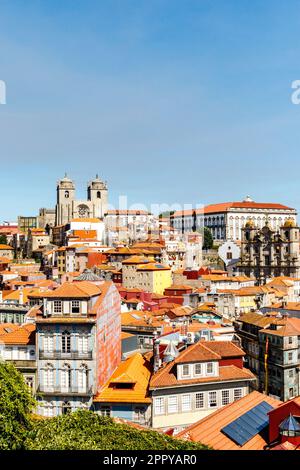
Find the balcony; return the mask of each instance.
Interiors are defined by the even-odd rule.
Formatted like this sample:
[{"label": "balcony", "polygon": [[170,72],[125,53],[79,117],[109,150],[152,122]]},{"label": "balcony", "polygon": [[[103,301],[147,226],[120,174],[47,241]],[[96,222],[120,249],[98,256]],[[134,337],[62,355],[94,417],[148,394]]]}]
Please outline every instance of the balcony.
[{"label": "balcony", "polygon": [[76,350],[74,350],[70,352],[64,352],[60,350],[56,350],[49,352],[43,350],[39,350],[39,359],[63,359],[67,360],[70,359],[87,360],[91,360],[93,357],[93,351],[83,352]]},{"label": "balcony", "polygon": [[93,394],[93,390],[92,386],[83,388],[83,387],[74,386],[70,386],[65,388],[61,386],[54,386],[52,387],[43,385],[39,385],[37,389],[37,392],[43,393],[49,395],[55,395],[72,396],[76,395],[81,396],[90,396]]}]

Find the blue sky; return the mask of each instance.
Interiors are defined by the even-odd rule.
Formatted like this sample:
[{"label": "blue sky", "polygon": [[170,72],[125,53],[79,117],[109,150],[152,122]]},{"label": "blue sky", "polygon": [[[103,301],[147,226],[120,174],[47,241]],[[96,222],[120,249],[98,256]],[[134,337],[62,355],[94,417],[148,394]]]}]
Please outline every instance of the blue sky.
[{"label": "blue sky", "polygon": [[285,203],[300,210],[299,172],[300,168],[300,107],[291,103],[291,82],[300,78],[300,1],[289,0],[288,4],[275,0],[98,0],[0,0],[0,79],[7,83],[7,105],[0,105],[0,220],[15,220],[18,214],[33,215],[42,207],[54,207],[56,181],[67,171],[76,181],[79,198],[84,197],[86,182],[97,173],[109,183],[111,204],[116,204],[119,194],[126,194],[130,204],[137,203],[199,204],[243,199],[248,194],[257,201]]}]

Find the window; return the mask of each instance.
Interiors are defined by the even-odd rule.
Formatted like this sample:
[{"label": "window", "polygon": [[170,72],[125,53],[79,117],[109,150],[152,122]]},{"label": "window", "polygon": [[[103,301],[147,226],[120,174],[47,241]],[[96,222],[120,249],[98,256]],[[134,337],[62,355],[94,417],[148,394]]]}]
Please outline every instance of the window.
[{"label": "window", "polygon": [[289,398],[293,398],[294,396],[294,390],[295,389],[291,388],[289,390]]},{"label": "window", "polygon": [[83,354],[88,352],[88,337],[87,335],[83,335],[78,337],[78,349],[79,353],[83,353]]},{"label": "window", "polygon": [[182,407],[182,411],[190,411],[191,409],[191,395],[182,395],[181,400]]},{"label": "window", "polygon": [[97,191],[97,198],[100,199],[101,197],[101,192],[99,191]]},{"label": "window", "polygon": [[290,345],[291,344],[293,343],[293,337],[289,337],[288,341]]},{"label": "window", "polygon": [[66,414],[70,413],[72,411],[70,402],[63,402],[62,407],[62,413],[63,415]]},{"label": "window", "polygon": [[51,364],[47,364],[44,370],[44,384],[45,388],[52,388],[54,385],[54,369],[52,365]]},{"label": "window", "polygon": [[204,408],[204,393],[202,392],[198,392],[200,393],[196,393],[195,398],[195,405],[196,409],[203,408]]},{"label": "window", "polygon": [[71,336],[70,332],[65,330],[62,334],[62,351],[63,353],[67,353],[71,352]]},{"label": "window", "polygon": [[67,364],[65,364],[62,369],[61,374],[61,385],[62,389],[67,390],[71,387],[71,369],[69,365]]},{"label": "window", "polygon": [[178,401],[177,396],[171,396],[169,397],[168,398],[168,413],[174,413],[178,411]]},{"label": "window", "polygon": [[62,302],[59,300],[55,300],[54,303],[54,313],[62,313]]},{"label": "window", "polygon": [[242,389],[240,388],[236,389],[234,389],[234,401],[235,401],[241,398],[242,396]]},{"label": "window", "polygon": [[162,397],[156,397],[154,400],[154,405],[155,415],[160,415],[164,414],[164,398]]},{"label": "window", "polygon": [[83,365],[80,366],[78,373],[78,386],[81,391],[85,391],[87,390],[88,382],[88,370],[87,366],[83,364]]},{"label": "window", "polygon": [[54,408],[52,404],[50,403],[45,403],[43,407],[43,416],[48,417],[53,417],[54,413],[52,412],[54,412]]},{"label": "window", "polygon": [[200,363],[196,364],[195,365],[194,371],[195,375],[202,375],[202,364]]},{"label": "window", "polygon": [[100,414],[103,416],[110,417],[111,415],[111,410],[110,406],[101,406],[100,410]]},{"label": "window", "polygon": [[213,366],[214,365],[211,361],[210,363],[207,363],[206,366],[206,371],[207,375],[212,375],[214,373]]},{"label": "window", "polygon": [[76,300],[73,300],[71,304],[72,306],[72,313],[80,313],[80,301]]},{"label": "window", "polygon": [[213,391],[211,392],[209,392],[208,397],[208,403],[209,407],[216,407],[217,405],[217,392]]},{"label": "window", "polygon": [[288,354],[288,361],[292,361],[293,359],[293,353],[291,352],[289,353]]},{"label": "window", "polygon": [[294,375],[294,370],[292,369],[290,369],[288,373],[290,378],[292,378]]},{"label": "window", "polygon": [[146,415],[146,409],[143,407],[135,407],[134,410],[133,417],[133,421],[138,422],[144,424],[146,420],[145,413]]},{"label": "window", "polygon": [[53,335],[47,334],[44,337],[43,342],[44,352],[53,352],[53,343],[54,345],[53,339]]},{"label": "window", "polygon": [[188,364],[186,364],[182,366],[182,376],[189,376],[190,374],[190,365]]},{"label": "window", "polygon": [[222,406],[224,406],[230,403],[230,395],[229,390],[222,390]]}]

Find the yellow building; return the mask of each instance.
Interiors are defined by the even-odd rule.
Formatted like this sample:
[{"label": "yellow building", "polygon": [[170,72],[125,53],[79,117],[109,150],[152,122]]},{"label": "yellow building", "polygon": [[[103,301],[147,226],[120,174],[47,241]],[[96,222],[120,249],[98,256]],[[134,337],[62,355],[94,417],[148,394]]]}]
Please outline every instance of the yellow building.
[{"label": "yellow building", "polygon": [[141,289],[145,291],[163,295],[164,289],[172,285],[171,267],[155,262],[154,258],[146,258],[143,256],[133,256],[123,261],[122,266],[123,285],[126,289],[135,288]]},{"label": "yellow building", "polygon": [[163,295],[165,289],[172,285],[172,276],[170,267],[159,263],[148,263],[143,265],[139,265],[137,269],[137,287],[146,291],[151,292],[158,294]]}]

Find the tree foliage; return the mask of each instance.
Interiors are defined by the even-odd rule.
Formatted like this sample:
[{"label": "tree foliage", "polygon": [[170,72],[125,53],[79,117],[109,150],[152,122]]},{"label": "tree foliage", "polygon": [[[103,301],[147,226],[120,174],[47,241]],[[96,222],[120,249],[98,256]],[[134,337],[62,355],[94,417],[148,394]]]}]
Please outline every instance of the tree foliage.
[{"label": "tree foliage", "polygon": [[2,234],[1,236],[0,234],[0,244],[5,244],[6,246],[7,242],[7,238],[6,236]]},{"label": "tree foliage", "polygon": [[213,246],[213,239],[212,234],[209,228],[205,227],[204,226],[203,233],[203,249],[207,250],[212,248]]},{"label": "tree foliage", "polygon": [[0,450],[11,450],[22,449],[24,445],[24,440],[31,425],[30,415],[35,403],[28,387],[25,383],[22,375],[14,366],[6,362],[0,361]]},{"label": "tree foliage", "polygon": [[26,443],[26,448],[30,450],[189,450],[203,450],[208,448],[200,444],[187,441],[178,440],[157,432],[148,430],[142,431],[128,425],[116,423],[114,420],[108,417],[103,417],[93,412],[84,410],[78,410],[78,411],[53,418],[41,420],[36,422],[33,428],[29,433]]}]

